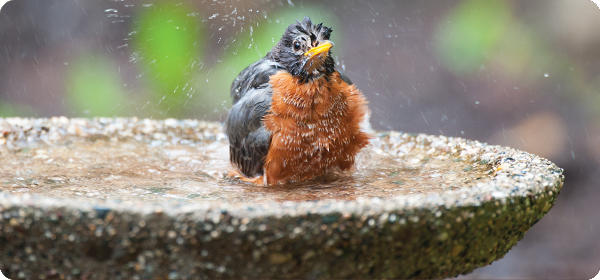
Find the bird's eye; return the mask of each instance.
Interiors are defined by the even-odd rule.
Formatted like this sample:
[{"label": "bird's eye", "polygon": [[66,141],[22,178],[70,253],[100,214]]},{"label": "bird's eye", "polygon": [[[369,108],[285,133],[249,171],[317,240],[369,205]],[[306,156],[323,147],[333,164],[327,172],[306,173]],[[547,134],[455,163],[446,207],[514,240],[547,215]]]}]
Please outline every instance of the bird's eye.
[{"label": "bird's eye", "polygon": [[295,51],[298,51],[300,49],[301,45],[298,41],[294,41],[293,46]]}]

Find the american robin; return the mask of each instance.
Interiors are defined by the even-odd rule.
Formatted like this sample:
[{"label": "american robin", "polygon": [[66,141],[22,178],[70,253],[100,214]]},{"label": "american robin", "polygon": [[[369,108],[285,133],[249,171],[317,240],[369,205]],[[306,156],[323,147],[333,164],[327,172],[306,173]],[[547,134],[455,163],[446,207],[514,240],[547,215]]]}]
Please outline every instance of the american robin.
[{"label": "american robin", "polygon": [[233,104],[226,121],[226,131],[230,146],[230,161],[240,170],[242,180],[259,184],[272,185],[303,181],[322,175],[333,169],[348,170],[354,165],[355,155],[369,143],[369,136],[359,128],[368,110],[366,99],[350,80],[336,69],[331,53],[333,43],[329,40],[332,30],[321,23],[314,26],[309,18],[305,17],[302,22],[296,22],[288,27],[280,40],[265,57],[245,68],[232,83],[231,90]]}]

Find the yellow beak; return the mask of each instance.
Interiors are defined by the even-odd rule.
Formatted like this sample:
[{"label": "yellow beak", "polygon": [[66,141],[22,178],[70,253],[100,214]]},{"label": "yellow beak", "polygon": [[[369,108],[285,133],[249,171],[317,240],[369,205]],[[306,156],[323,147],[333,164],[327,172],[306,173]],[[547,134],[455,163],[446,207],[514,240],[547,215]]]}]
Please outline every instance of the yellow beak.
[{"label": "yellow beak", "polygon": [[333,43],[330,41],[326,41],[317,46],[310,49],[306,52],[305,51],[304,56],[308,56],[312,57],[319,54],[329,51],[330,48],[333,47]]}]

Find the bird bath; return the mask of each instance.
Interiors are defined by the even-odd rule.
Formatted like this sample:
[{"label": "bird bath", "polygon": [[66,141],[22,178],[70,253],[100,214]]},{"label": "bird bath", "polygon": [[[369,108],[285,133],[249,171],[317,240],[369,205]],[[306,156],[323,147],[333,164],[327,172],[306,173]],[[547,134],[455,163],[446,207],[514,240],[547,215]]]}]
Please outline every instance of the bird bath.
[{"label": "bird bath", "polygon": [[225,176],[230,169],[227,141],[219,124],[194,120],[84,119],[0,119],[0,270],[13,279],[47,277],[130,279],[164,278],[173,279],[190,277],[208,278],[441,278],[466,273],[502,257],[552,206],[564,182],[562,170],[549,161],[521,151],[457,138],[375,131],[371,144],[358,155],[356,170],[351,174],[332,174],[312,182],[284,187],[251,186]]}]

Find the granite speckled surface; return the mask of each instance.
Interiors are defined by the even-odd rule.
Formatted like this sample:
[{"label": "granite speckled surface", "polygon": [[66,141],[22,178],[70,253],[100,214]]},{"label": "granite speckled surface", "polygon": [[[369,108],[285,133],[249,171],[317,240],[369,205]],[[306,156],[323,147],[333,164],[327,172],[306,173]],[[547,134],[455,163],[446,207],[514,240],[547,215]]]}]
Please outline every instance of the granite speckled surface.
[{"label": "granite speckled surface", "polygon": [[[64,199],[29,193],[0,192],[0,270],[12,279],[79,278],[108,279],[261,278],[442,278],[469,272],[502,257],[552,206],[564,183],[563,170],[547,160],[521,151],[457,138],[385,132],[377,136],[384,142],[380,147],[386,153],[406,153],[407,147],[419,147],[432,153],[447,153],[454,157],[489,165],[491,179],[440,192],[401,195],[390,197],[357,197],[351,200],[271,201],[259,203],[245,202],[214,202],[190,203],[168,200],[151,202],[113,199],[97,200],[86,198]],[[0,119],[0,153],[33,145],[49,145],[65,137],[90,137],[94,135],[125,137],[146,141],[188,141],[192,139],[222,140],[221,129],[218,124],[191,120],[87,119],[14,119]]]}]

